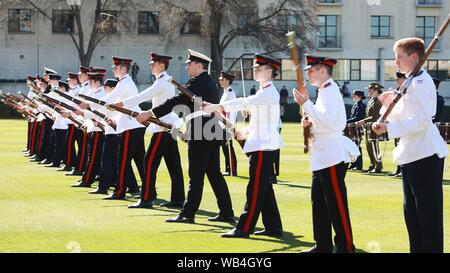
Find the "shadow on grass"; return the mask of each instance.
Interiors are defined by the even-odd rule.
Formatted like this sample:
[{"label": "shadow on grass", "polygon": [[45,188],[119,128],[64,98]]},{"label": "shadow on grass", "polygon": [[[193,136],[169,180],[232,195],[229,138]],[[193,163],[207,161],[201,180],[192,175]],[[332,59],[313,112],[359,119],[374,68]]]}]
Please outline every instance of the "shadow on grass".
[{"label": "shadow on grass", "polygon": [[447,185],[446,186],[450,185],[450,180],[444,179],[443,181],[443,185]]},{"label": "shadow on grass", "polygon": [[290,181],[278,180],[276,185],[279,185],[287,187],[300,188],[307,189],[311,189],[311,187],[310,186],[306,186],[300,185]]}]

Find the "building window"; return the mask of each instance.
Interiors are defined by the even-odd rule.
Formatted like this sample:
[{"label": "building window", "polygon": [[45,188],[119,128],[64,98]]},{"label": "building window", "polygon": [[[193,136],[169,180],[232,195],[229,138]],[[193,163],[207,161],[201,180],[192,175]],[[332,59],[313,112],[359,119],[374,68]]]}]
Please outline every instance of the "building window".
[{"label": "building window", "polygon": [[247,12],[238,14],[237,17],[237,29],[243,33],[246,34],[250,34],[255,33],[258,31],[257,26],[258,24],[256,23],[258,19],[257,7],[254,8],[249,8]]},{"label": "building window", "polygon": [[357,59],[347,60],[339,59],[333,70],[333,78],[336,80],[342,80],[346,81],[350,80],[355,81],[372,81],[377,80],[377,60],[363,60]]},{"label": "building window", "polygon": [[[243,71],[244,79],[247,80],[253,80],[253,72],[252,68],[253,62],[253,58],[244,58],[242,59]],[[235,76],[237,80],[242,80],[242,75],[241,70],[240,61],[236,62],[233,67],[230,71],[230,75],[231,74]],[[233,62],[237,59],[233,58],[226,58],[223,66],[228,70]]]},{"label": "building window", "polygon": [[106,33],[113,34],[118,32],[118,22],[117,18],[118,16],[118,12],[116,11],[106,10],[102,12],[113,16],[104,16],[104,15],[99,18],[99,23],[98,21],[99,27],[99,31],[103,33]]},{"label": "building window", "polygon": [[277,18],[277,24],[278,30],[280,33],[284,33],[284,34],[292,30],[299,25],[300,21],[300,15],[298,14],[285,14],[283,15],[278,15]]},{"label": "building window", "polygon": [[396,76],[396,72],[398,72],[398,68],[394,60],[385,60],[384,63],[384,79],[387,80],[395,80]]},{"label": "building window", "polygon": [[73,33],[74,31],[74,15],[72,11],[70,10],[52,10],[52,32],[55,33]]},{"label": "building window", "polygon": [[201,18],[200,13],[196,12],[188,12],[186,16],[181,29],[181,34],[200,34],[201,32]]},{"label": "building window", "polygon": [[442,0],[417,0],[417,4],[420,5],[438,5],[442,4]]},{"label": "building window", "polygon": [[140,11],[142,12],[138,12],[138,33],[141,34],[158,34],[159,32],[159,24],[158,17],[159,13],[158,12],[146,11]]},{"label": "building window", "polygon": [[340,46],[338,42],[337,27],[337,16],[335,15],[320,15],[319,17],[318,15],[319,24],[318,47],[321,48],[337,48]]},{"label": "building window", "polygon": [[9,9],[8,12],[8,32],[13,33],[31,33],[31,19],[32,11],[29,9]]},{"label": "building window", "polygon": [[297,78],[297,74],[295,69],[294,71],[295,66],[291,60],[289,59],[284,59],[282,60],[281,73],[281,79],[284,80],[296,80]]},{"label": "building window", "polygon": [[449,68],[450,70],[449,61],[447,60],[427,60],[427,61],[424,66],[424,67],[430,75],[432,77],[438,78],[438,79],[442,80],[446,80],[450,78],[449,75]]},{"label": "building window", "polygon": [[361,61],[359,60],[351,60],[350,63],[350,80],[360,80],[361,78],[361,74],[360,76],[361,70]]},{"label": "building window", "polygon": [[416,36],[424,40],[425,44],[425,46],[428,46],[431,42],[434,37],[435,33],[435,17],[431,16],[420,16],[416,17]]},{"label": "building window", "polygon": [[371,37],[390,37],[390,17],[388,16],[371,16]]}]

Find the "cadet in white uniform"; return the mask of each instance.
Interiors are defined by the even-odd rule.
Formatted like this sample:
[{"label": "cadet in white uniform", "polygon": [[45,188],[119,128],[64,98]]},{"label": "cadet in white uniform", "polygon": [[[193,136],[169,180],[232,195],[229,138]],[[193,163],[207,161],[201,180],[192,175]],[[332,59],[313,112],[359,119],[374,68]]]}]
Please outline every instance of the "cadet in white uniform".
[{"label": "cadet in white uniform", "polygon": [[[177,140],[172,137],[171,133],[153,123],[146,129],[153,134],[147,151],[145,155],[145,178],[142,182],[141,196],[140,201],[135,204],[129,206],[129,208],[152,208],[157,195],[156,190],[156,182],[157,172],[163,156],[171,178],[171,194],[170,201],[161,204],[161,206],[174,207],[182,207],[185,199],[183,174]],[[152,107],[156,107],[162,104],[176,95],[175,87],[168,82],[169,76],[166,71],[169,65],[169,61],[173,57],[151,53],[151,72],[156,77],[156,81],[148,88],[139,94],[115,105],[127,108],[135,107],[145,101],[152,100]],[[181,121],[175,113],[172,112],[160,118],[161,121],[171,124],[175,127],[180,127]]]},{"label": "cadet in white uniform", "polygon": [[[111,112],[113,114],[108,117],[116,123],[116,131],[119,135],[120,139],[119,149],[118,170],[118,179],[116,184],[116,188],[113,194],[103,199],[109,200],[124,199],[126,194],[126,190],[134,196],[140,195],[140,191],[134,174],[131,165],[131,160],[133,159],[140,175],[141,181],[145,181],[144,163],[145,147],[144,142],[145,126],[141,125],[137,120],[127,115],[117,112]],[[118,78],[118,82],[115,88],[105,99],[106,102],[112,104],[122,101],[138,94],[137,88],[128,73],[132,60],[118,57],[113,57],[113,70],[114,76]],[[129,109],[136,112],[140,112],[141,110],[137,105]]]},{"label": "cadet in white uniform", "polygon": [[[448,154],[447,146],[440,134],[432,119],[436,112],[436,89],[432,79],[425,70],[421,70],[413,79],[403,96],[388,117],[388,123],[376,123],[372,126],[377,135],[387,132],[390,138],[401,138],[393,153],[394,161],[401,166],[404,196],[404,214],[409,236],[410,252],[443,252],[443,191],[442,187],[444,166],[444,159]],[[401,73],[405,73],[408,82],[412,72],[417,64],[424,56],[425,48],[423,40],[416,38],[405,38],[394,43],[395,61]],[[384,106],[381,110],[382,114],[393,99],[392,94],[386,94],[382,99]]]},{"label": "cadet in white uniform", "polygon": [[249,156],[250,172],[250,178],[247,188],[247,200],[243,211],[235,228],[221,236],[226,238],[247,237],[253,232],[260,213],[262,214],[262,218],[265,230],[253,233],[256,235],[263,235],[281,237],[283,233],[281,219],[272,185],[269,181],[270,175],[275,153],[275,151],[283,146],[281,137],[278,131],[278,124],[280,116],[279,94],[272,81],[281,65],[279,61],[267,56],[259,54],[255,54],[254,77],[260,84],[260,89],[252,96],[230,100],[221,104],[205,104],[204,111],[210,113],[215,111],[228,112],[235,112],[243,110],[249,110],[251,114],[250,124],[247,128],[235,131],[238,139],[242,138],[246,139],[243,149],[245,153]]},{"label": "cadet in white uniform", "polygon": [[[237,161],[235,151],[234,151],[232,139],[227,137],[222,144],[222,149],[225,159],[225,167],[226,165],[224,176],[237,176]],[[218,81],[223,89],[223,94],[219,104],[223,103],[230,100],[236,99],[236,95],[234,91],[230,86],[234,80],[235,76],[229,74],[222,71]],[[235,124],[236,122],[237,113],[235,112],[230,113],[228,112],[224,114],[230,121],[231,123]]]},{"label": "cadet in white uniform", "polygon": [[307,55],[307,64],[306,68],[311,85],[319,87],[318,97],[315,105],[310,101],[308,96],[304,96],[294,88],[294,97],[297,103],[302,106],[309,118],[305,123],[311,122],[313,139],[311,155],[311,171],[313,172],[311,192],[313,219],[314,238],[317,245],[306,251],[314,253],[321,252],[332,252],[333,247],[332,238],[332,226],[336,235],[334,239],[338,252],[349,253],[354,252],[353,238],[348,206],[346,188],[344,180],[349,162],[356,160],[360,153],[356,145],[348,138],[342,135],[346,124],[346,112],[342,96],[337,85],[331,77],[333,68],[337,60]]}]

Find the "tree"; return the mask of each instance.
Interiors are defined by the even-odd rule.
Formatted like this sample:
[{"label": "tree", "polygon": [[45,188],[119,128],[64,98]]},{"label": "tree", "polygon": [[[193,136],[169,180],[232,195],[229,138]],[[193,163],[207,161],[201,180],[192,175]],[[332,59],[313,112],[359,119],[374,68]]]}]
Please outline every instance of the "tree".
[{"label": "tree", "polygon": [[[266,52],[288,51],[285,34],[289,31],[295,31],[300,40],[299,47],[301,52],[315,48],[315,34],[317,30],[316,8],[314,0],[278,0],[272,1],[265,7],[258,6],[257,0],[202,0],[199,15],[201,19],[201,34],[209,40],[211,50],[212,72],[215,76],[224,68],[222,62],[225,50],[233,43],[238,43],[245,48],[252,47],[257,47]],[[166,46],[170,47],[175,44],[181,33],[180,29],[185,25],[189,14],[182,0],[161,0],[159,4],[163,18],[172,18],[168,23],[165,38]],[[238,61],[236,60],[231,67]]]},{"label": "tree", "polygon": [[[67,33],[69,34],[78,53],[80,64],[84,66],[89,66],[93,54],[100,42],[110,35],[116,33],[119,25],[128,30],[132,28],[133,24],[128,18],[127,13],[137,9],[140,5],[140,0],[95,0],[95,8],[90,10],[89,1],[77,0],[2,0],[3,4],[28,4],[47,19],[53,22],[53,14],[48,13],[51,7],[64,5],[71,12],[70,16],[73,16],[74,20],[75,29],[68,29]],[[85,13],[92,14],[92,20],[84,20],[83,16]]]}]

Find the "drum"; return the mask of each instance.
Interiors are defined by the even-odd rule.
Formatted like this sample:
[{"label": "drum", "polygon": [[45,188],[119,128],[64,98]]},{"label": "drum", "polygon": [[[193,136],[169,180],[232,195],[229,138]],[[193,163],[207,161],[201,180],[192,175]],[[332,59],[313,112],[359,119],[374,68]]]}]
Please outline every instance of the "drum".
[{"label": "drum", "polygon": [[368,137],[369,140],[387,141],[389,140],[387,132],[383,134],[379,135],[378,135],[374,132],[372,132],[372,126],[373,122],[367,122],[369,123],[365,123],[364,128]]},{"label": "drum", "polygon": [[358,128],[355,123],[349,123],[351,124],[347,124],[344,130],[344,135],[353,141],[356,141],[361,139],[361,135],[358,129]]},{"label": "drum", "polygon": [[446,123],[440,122],[435,122],[435,124],[439,132],[443,139],[447,142],[446,137],[447,134],[446,133],[447,129],[446,131]]}]

